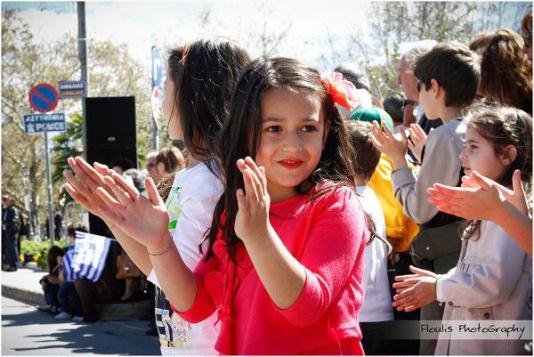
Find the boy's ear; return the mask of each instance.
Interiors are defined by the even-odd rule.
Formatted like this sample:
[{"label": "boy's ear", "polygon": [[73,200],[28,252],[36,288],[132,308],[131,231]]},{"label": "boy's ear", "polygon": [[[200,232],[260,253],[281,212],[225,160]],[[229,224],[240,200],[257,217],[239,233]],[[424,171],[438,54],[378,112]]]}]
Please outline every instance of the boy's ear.
[{"label": "boy's ear", "polygon": [[434,97],[438,97],[444,94],[444,92],[442,88],[441,88],[439,84],[435,79],[431,79],[431,83],[430,81],[431,86],[431,90]]},{"label": "boy's ear", "polygon": [[502,151],[499,156],[500,160],[503,165],[511,165],[515,160],[517,156],[517,148],[513,145],[507,145]]}]

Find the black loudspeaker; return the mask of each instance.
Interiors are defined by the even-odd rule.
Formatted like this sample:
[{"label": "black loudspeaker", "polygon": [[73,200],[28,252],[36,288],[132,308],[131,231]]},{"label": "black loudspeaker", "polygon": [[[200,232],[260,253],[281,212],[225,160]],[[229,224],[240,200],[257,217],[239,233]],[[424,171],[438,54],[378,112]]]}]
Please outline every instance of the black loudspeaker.
[{"label": "black loudspeaker", "polygon": [[[130,162],[137,169],[136,125],[135,112],[135,97],[95,97],[93,98],[85,98],[85,107],[86,113],[85,126],[86,144],[85,151],[87,161],[91,164],[95,161],[109,166],[114,162],[118,160],[125,160]],[[111,233],[103,221],[99,218],[89,213],[90,233],[111,237]]]}]

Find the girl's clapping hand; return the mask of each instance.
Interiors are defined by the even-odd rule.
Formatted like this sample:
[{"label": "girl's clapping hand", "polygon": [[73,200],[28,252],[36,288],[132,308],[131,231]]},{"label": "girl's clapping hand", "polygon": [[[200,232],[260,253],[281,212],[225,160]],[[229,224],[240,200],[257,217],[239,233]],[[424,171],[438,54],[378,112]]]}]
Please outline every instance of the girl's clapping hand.
[{"label": "girl's clapping hand", "polygon": [[438,276],[432,272],[410,266],[410,270],[415,274],[394,277],[397,282],[392,285],[396,290],[397,294],[393,298],[393,306],[399,311],[403,310],[407,312],[413,311],[436,300],[436,284]]},{"label": "girl's clapping hand", "polygon": [[[75,158],[68,158],[67,162],[75,174],[65,169],[63,173],[67,181],[64,187],[68,194],[91,213],[107,221],[109,217],[104,203],[96,193],[96,189],[99,187],[107,188],[103,180],[103,175],[98,172],[81,157],[77,157]],[[112,192],[108,189],[108,193],[113,196]]]},{"label": "girl's clapping hand", "polygon": [[132,183],[128,181],[122,176],[109,169],[109,176],[104,176],[103,180],[109,190],[113,191],[114,197],[110,195],[108,191],[102,187],[98,187],[96,191],[98,195],[106,205],[109,212],[112,213],[111,218],[111,223],[119,225],[124,232],[152,251],[157,251],[160,247],[164,245],[168,236],[168,224],[169,220],[167,211],[164,203],[158,193],[155,185],[151,178],[145,179],[145,187],[149,198],[142,196]]},{"label": "girl's clapping hand", "polygon": [[496,182],[474,171],[468,176],[462,177],[462,187],[451,187],[437,183],[427,190],[430,197],[429,202],[435,205],[441,211],[468,219],[491,220],[496,220],[495,214],[498,214],[498,210],[494,209],[488,210],[488,207],[495,207],[504,201],[508,202],[525,215],[528,215],[528,207],[521,179],[521,172],[517,169],[513,175],[513,190],[503,186]]},{"label": "girl's clapping hand", "polygon": [[238,205],[238,211],[235,222],[235,233],[245,243],[256,237],[260,237],[268,234],[269,220],[270,197],[267,188],[267,182],[264,167],[258,167],[252,158],[248,157],[244,160],[240,158],[237,162],[237,166],[243,176],[245,190],[238,189],[236,193]]}]

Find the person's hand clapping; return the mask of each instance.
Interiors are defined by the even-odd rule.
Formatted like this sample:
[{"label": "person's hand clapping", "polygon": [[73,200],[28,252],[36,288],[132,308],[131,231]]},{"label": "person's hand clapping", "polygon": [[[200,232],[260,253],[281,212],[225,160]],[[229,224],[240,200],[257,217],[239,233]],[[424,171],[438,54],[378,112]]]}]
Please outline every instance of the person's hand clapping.
[{"label": "person's hand clapping", "polygon": [[254,161],[249,156],[244,160],[240,158],[237,162],[237,166],[243,176],[245,190],[238,189],[236,193],[238,205],[238,211],[236,217],[234,229],[236,234],[244,243],[262,235],[267,234],[270,225],[269,220],[270,197],[267,188],[267,182],[264,167],[258,167]]},{"label": "person's hand clapping", "polygon": [[110,176],[104,176],[103,180],[106,185],[113,193],[115,197],[109,194],[108,190],[101,187],[97,188],[96,193],[106,205],[110,215],[111,222],[121,227],[124,232],[140,243],[146,246],[149,251],[159,251],[169,238],[168,226],[169,218],[165,205],[158,193],[155,185],[151,178],[145,179],[145,185],[148,196],[148,198],[143,197],[136,188],[122,176],[110,170]]},{"label": "person's hand clapping", "polygon": [[408,148],[408,141],[404,131],[401,130],[398,134],[394,134],[388,127],[384,125],[380,127],[377,122],[373,122],[372,133],[372,141],[376,148],[378,149],[392,160],[396,169],[407,167],[407,163],[405,158]]}]

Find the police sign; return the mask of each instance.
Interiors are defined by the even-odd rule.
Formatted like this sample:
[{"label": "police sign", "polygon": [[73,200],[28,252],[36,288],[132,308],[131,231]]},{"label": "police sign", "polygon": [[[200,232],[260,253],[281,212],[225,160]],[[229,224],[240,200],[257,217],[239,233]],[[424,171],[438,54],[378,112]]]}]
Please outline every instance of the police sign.
[{"label": "police sign", "polygon": [[54,114],[30,114],[24,115],[24,121],[25,131],[27,134],[38,133],[48,131],[65,131],[65,117],[64,113],[56,113]]}]

